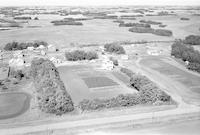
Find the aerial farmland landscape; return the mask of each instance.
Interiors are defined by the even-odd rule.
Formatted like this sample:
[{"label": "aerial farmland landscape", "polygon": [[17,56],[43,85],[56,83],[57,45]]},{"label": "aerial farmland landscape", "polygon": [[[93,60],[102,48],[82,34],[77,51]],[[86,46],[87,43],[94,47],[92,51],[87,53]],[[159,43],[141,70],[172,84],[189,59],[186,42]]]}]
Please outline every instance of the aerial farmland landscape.
[{"label": "aerial farmland landscape", "polygon": [[98,0],[94,1],[86,0],[87,4],[81,0],[73,2],[59,0],[54,2],[44,0],[37,3],[33,0],[21,2],[14,0],[0,1],[0,47],[0,135],[144,135],[200,135],[200,125],[200,6],[196,4],[199,0],[194,0],[190,3],[186,0],[165,0],[169,2],[159,2],[154,4],[155,0],[136,2],[129,0],[125,1],[117,0],[114,5],[113,0],[102,1]]}]

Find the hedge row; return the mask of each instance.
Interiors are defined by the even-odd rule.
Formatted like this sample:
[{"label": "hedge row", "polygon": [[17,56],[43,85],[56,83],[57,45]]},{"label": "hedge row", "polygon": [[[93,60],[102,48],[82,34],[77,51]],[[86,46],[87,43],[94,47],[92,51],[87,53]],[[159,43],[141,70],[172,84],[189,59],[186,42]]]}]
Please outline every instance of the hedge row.
[{"label": "hedge row", "polygon": [[43,41],[36,41],[32,42],[21,42],[23,43],[15,42],[7,43],[4,48],[4,50],[9,51],[16,50],[20,50],[27,49],[29,47],[35,47],[36,48],[40,46],[41,45],[46,46],[49,44],[47,42]]},{"label": "hedge row", "polygon": [[88,60],[97,59],[98,57],[97,53],[95,52],[86,52],[82,50],[74,50],[76,51],[69,52],[65,52],[65,56],[67,60],[72,61],[84,60]]},{"label": "hedge row", "polygon": [[129,77],[131,78],[135,73],[132,73],[134,72],[129,69],[125,68],[121,68],[120,71],[125,74]]},{"label": "hedge row", "polygon": [[96,110],[108,108],[119,107],[127,107],[142,104],[153,104],[157,105],[168,104],[173,103],[170,101],[172,101],[171,97],[164,92],[159,89],[154,83],[144,76],[138,75],[133,75],[133,77],[131,79],[130,84],[138,90],[139,92],[135,94],[121,94],[116,97],[109,99],[100,99],[88,100],[86,99],[80,102],[79,104],[79,108],[83,111],[88,110],[88,111],[92,110]]},{"label": "hedge row", "polygon": [[57,69],[51,61],[46,59],[40,58],[36,58],[32,60],[31,67],[31,75],[33,78],[36,89],[37,96],[39,108],[43,111],[47,113],[52,113],[57,115],[61,115],[67,112],[73,111],[74,109],[73,103],[70,96],[67,92],[62,81],[61,80],[58,72]]},{"label": "hedge row", "polygon": [[125,50],[124,49],[121,45],[114,44],[110,43],[112,44],[106,44],[104,45],[105,51],[118,54],[125,54]]},{"label": "hedge row", "polygon": [[163,29],[157,29],[142,27],[133,27],[129,29],[130,32],[141,33],[151,33],[155,35],[164,36],[172,36],[173,35],[172,31]]}]

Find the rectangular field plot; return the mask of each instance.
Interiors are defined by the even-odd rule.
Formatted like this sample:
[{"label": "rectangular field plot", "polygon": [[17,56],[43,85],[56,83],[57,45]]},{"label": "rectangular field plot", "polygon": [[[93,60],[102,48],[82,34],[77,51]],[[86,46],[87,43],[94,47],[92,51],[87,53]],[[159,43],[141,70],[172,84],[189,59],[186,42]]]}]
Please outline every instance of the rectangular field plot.
[{"label": "rectangular field plot", "polygon": [[96,88],[101,87],[114,86],[119,85],[119,84],[115,82],[111,79],[107,77],[101,76],[97,77],[92,77],[82,78],[88,87],[89,88]]}]

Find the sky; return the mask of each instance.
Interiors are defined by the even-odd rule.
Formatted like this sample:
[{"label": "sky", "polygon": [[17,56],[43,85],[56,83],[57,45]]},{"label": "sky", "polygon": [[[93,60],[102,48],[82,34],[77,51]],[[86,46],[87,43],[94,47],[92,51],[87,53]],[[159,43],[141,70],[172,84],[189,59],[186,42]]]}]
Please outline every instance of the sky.
[{"label": "sky", "polygon": [[49,6],[110,6],[127,5],[187,5],[200,5],[200,0],[0,0],[0,6],[46,6],[44,5]]}]

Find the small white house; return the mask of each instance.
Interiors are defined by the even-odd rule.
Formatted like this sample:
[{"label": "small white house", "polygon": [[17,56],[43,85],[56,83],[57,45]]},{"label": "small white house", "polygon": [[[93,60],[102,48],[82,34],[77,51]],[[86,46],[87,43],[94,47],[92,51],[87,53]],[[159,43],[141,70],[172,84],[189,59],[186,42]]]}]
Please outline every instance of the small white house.
[{"label": "small white house", "polygon": [[45,56],[46,54],[47,53],[43,50],[41,50],[40,54],[41,52],[41,55]]},{"label": "small white house", "polygon": [[37,47],[37,49],[41,49],[41,50],[46,48],[43,46],[45,45],[39,45],[41,46]]},{"label": "small white house", "polygon": [[22,58],[13,58],[15,59],[11,59],[9,62],[9,67],[16,67],[14,68],[19,69],[23,68],[25,62],[24,61]]},{"label": "small white house", "polygon": [[55,64],[59,64],[63,62],[61,60],[54,57],[51,57],[50,60],[51,61]]},{"label": "small white house", "polygon": [[28,47],[27,50],[32,51],[36,48],[33,47]]}]

